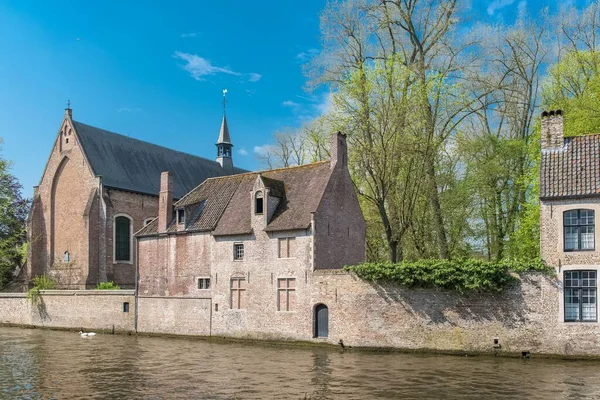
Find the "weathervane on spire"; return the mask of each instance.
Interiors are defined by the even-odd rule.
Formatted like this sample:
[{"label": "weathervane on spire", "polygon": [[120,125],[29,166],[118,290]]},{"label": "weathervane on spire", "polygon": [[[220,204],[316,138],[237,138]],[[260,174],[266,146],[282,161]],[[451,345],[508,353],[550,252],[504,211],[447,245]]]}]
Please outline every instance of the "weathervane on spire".
[{"label": "weathervane on spire", "polygon": [[226,95],[228,91],[227,89],[223,89],[223,103],[224,115],[226,111],[226,105],[227,101],[226,99]]},{"label": "weathervane on spire", "polygon": [[68,99],[67,104],[67,105],[66,109],[70,109],[71,108],[71,104],[70,99]]}]

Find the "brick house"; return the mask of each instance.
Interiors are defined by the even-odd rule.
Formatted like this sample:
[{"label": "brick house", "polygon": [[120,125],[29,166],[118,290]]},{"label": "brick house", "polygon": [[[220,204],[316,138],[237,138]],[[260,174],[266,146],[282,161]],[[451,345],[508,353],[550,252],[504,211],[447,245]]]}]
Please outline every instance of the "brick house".
[{"label": "brick house", "polygon": [[541,215],[541,255],[546,263],[555,267],[562,286],[562,292],[559,303],[558,318],[561,323],[572,324],[579,322],[597,322],[597,279],[600,266],[600,248],[595,243],[595,238],[599,236],[595,216],[600,214],[600,134],[564,138],[563,113],[558,110],[542,113],[540,185]]},{"label": "brick house", "polygon": [[[173,180],[167,171],[162,174],[158,217],[136,234],[139,249],[138,272],[139,325],[160,331],[197,334],[204,328],[190,322],[201,314],[207,317],[211,334],[231,336],[309,338],[328,335],[329,308],[320,301],[328,290],[320,287],[314,274],[319,270],[334,270],[364,261],[366,227],[347,165],[347,147],[345,135],[338,133],[332,136],[331,160],[305,165],[208,179],[177,202],[172,201]],[[181,317],[179,323],[167,316],[162,322],[157,315],[167,309]],[[144,321],[155,309],[153,321]]]},{"label": "brick house", "polygon": [[134,287],[136,255],[132,234],[158,215],[159,173],[167,169],[173,174],[173,197],[180,198],[207,178],[243,172],[233,166],[231,151],[232,145],[225,115],[223,119],[217,147],[217,161],[208,160],[96,128],[73,120],[71,108],[67,108],[39,185],[34,188],[33,202],[28,221],[29,254],[27,267],[21,277],[28,283],[34,276],[47,273],[59,283],[59,287],[78,289],[93,288],[100,282],[111,280],[125,288]]}]

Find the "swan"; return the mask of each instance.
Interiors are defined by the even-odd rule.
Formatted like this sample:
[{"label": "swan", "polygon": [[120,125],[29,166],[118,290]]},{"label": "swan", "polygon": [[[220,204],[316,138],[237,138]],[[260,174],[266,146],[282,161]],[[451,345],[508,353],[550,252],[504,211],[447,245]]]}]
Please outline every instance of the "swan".
[{"label": "swan", "polygon": [[79,333],[82,338],[91,337],[95,336],[97,334],[93,332],[86,332],[80,331]]}]

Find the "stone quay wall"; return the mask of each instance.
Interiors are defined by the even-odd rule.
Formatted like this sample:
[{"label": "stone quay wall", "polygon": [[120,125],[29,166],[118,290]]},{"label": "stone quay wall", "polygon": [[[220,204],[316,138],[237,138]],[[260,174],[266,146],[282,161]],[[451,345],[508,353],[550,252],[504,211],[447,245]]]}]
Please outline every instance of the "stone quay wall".
[{"label": "stone quay wall", "polygon": [[[142,333],[229,337],[262,340],[300,341],[335,344],[342,340],[346,346],[458,352],[499,353],[523,353],[600,357],[600,323],[564,323],[559,309],[562,292],[559,279],[538,273],[523,274],[518,283],[500,293],[463,294],[433,289],[409,289],[391,285],[380,285],[363,281],[354,275],[337,270],[325,270],[308,274],[305,294],[298,293],[297,311],[286,312],[286,325],[266,312],[263,318],[258,310],[250,310],[246,316],[258,320],[250,324],[242,324],[231,318],[224,319],[211,297],[139,297],[137,307],[137,332]],[[135,300],[134,291],[45,291],[41,297],[43,306],[32,305],[23,294],[0,294],[0,324],[59,328],[88,329],[126,331],[135,331]],[[316,304],[326,304],[329,311],[329,338],[314,339],[312,313]],[[122,305],[129,302],[129,312],[124,312]],[[291,333],[288,326],[297,326],[296,333]]]},{"label": "stone quay wall", "polygon": [[41,292],[40,301],[35,303],[27,299],[25,293],[0,293],[0,324],[34,327],[94,330],[100,331],[135,332],[135,292],[131,290],[48,290]]}]

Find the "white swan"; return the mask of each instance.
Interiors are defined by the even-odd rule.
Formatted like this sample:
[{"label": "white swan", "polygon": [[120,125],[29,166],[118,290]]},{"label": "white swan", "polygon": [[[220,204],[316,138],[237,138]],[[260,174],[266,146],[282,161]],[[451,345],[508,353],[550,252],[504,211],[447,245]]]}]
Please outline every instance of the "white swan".
[{"label": "white swan", "polygon": [[96,335],[96,333],[92,332],[85,332],[85,333],[82,331],[79,332],[81,337],[84,338],[88,337],[92,337]]}]

